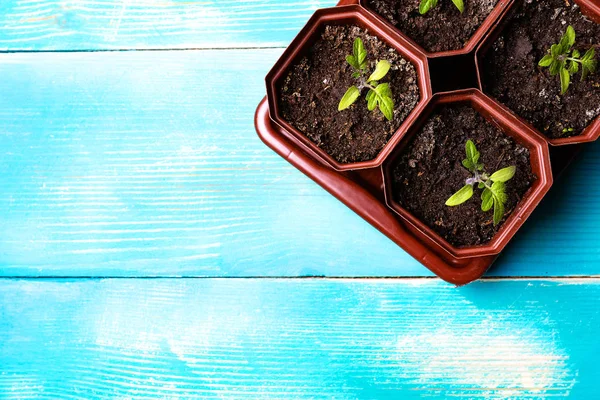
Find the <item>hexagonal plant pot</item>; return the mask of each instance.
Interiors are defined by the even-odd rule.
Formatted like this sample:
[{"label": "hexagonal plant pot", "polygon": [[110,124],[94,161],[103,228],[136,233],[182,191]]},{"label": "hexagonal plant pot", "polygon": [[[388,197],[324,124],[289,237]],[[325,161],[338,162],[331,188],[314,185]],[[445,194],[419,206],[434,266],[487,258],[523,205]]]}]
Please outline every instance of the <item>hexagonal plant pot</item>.
[{"label": "hexagonal plant pot", "polygon": [[[337,170],[351,170],[369,168],[380,165],[383,160],[409,126],[424,107],[426,102],[431,96],[430,82],[426,65],[427,61],[425,55],[405,38],[357,5],[350,5],[319,10],[315,13],[284,53],[266,77],[268,104],[271,119],[285,131],[289,138],[301,147],[307,153]],[[282,88],[286,88],[285,80],[289,71],[297,66],[310,51],[312,47],[321,37],[327,25],[342,26],[346,25],[357,26],[365,30],[391,48],[395,49],[402,59],[414,66],[419,94],[414,107],[405,117],[393,134],[387,138],[387,142],[377,154],[377,149],[372,149],[375,156],[369,159],[346,162],[339,161],[320,147],[283,116],[280,96]],[[351,110],[343,110],[350,113],[356,107],[367,107],[363,92],[360,99],[353,105]],[[341,94],[348,88],[341,88]],[[296,91],[297,98],[302,97]],[[370,146],[366,140],[364,146]],[[316,124],[324,122],[316,120]],[[375,109],[374,113],[380,112]]]},{"label": "hexagonal plant pot", "polygon": [[[487,15],[476,15],[477,13],[468,9],[473,2],[466,4],[465,13],[460,13],[450,0],[442,0],[424,16],[419,14],[419,0],[410,2],[403,0],[395,0],[403,7],[410,7],[414,9],[401,10],[399,6],[388,4],[393,0],[359,0],[360,4],[387,24],[410,38],[411,42],[423,49],[428,57],[439,57],[463,55],[467,54],[474,50],[486,34],[495,24],[514,0],[499,0]],[[453,21],[464,30],[458,33],[464,36],[461,40],[452,36],[457,33],[457,29],[452,27]],[[443,16],[435,27],[435,12]],[[472,21],[481,21],[479,25],[471,26]],[[401,11],[404,15],[394,15]]]},{"label": "hexagonal plant pot", "polygon": [[[533,211],[550,188],[553,182],[548,145],[540,135],[524,124],[478,90],[469,90],[458,93],[442,95],[436,95],[423,113],[384,162],[382,167],[386,204],[408,222],[414,234],[433,248],[446,252],[457,259],[495,255],[502,250]],[[475,245],[453,245],[434,229],[418,218],[399,203],[396,196],[399,184],[394,177],[394,170],[402,162],[411,177],[418,171],[418,178],[404,178],[403,185],[412,184],[406,190],[416,191],[413,187],[415,181],[423,182],[429,178],[426,166],[422,170],[415,163],[419,162],[411,158],[407,161],[403,157],[407,151],[411,151],[411,143],[415,143],[416,152],[421,155],[421,162],[429,163],[433,160],[425,160],[424,151],[433,151],[431,147],[423,147],[435,142],[435,136],[428,137],[424,142],[413,142],[422,131],[424,136],[431,135],[423,129],[430,120],[434,124],[441,120],[437,111],[444,107],[452,107],[458,105],[467,105],[467,109],[473,109],[488,123],[484,126],[494,126],[491,131],[500,131],[520,146],[515,145],[515,154],[522,154],[522,146],[529,150],[529,165],[536,178],[532,183],[525,179],[521,180],[528,182],[523,193],[512,196],[516,204],[501,226],[487,242]],[[470,207],[480,207],[481,202],[479,198],[481,191],[476,189]],[[471,217],[465,216],[474,220],[486,214],[478,208]],[[463,212],[459,206],[454,214],[461,221]],[[478,235],[485,229],[495,232],[488,227],[475,224],[478,228]],[[437,203],[436,193],[431,191],[427,196]],[[451,142],[448,138],[453,132],[443,132],[447,135],[444,143]],[[440,158],[436,162],[443,167],[445,162]],[[464,176],[459,176],[456,180],[464,183]],[[424,196],[419,198],[419,203],[426,203]],[[440,209],[444,208],[445,197],[441,202]],[[494,169],[506,166],[497,164]],[[490,221],[492,211],[487,211]],[[454,126],[454,132],[458,132],[458,126]],[[457,160],[445,160],[454,164]],[[464,158],[464,151],[458,163]],[[471,129],[476,129],[476,125],[471,125]],[[448,224],[452,227],[456,230],[456,225]],[[464,228],[458,230],[466,233]],[[460,185],[452,191],[460,189]],[[445,144],[440,149],[449,146]],[[463,171],[461,167],[455,170]],[[485,150],[480,149],[483,155]]]},{"label": "hexagonal plant pot", "polygon": [[[537,64],[551,44],[558,42],[569,24],[575,24],[576,33],[580,26],[589,27],[593,20],[598,25],[593,32],[597,35],[595,43],[600,42],[600,4],[595,0],[574,0],[579,7],[569,6],[560,0],[555,4],[523,3],[524,0],[518,0],[508,11],[505,18],[490,31],[476,51],[476,67],[478,71],[479,88],[502,104],[508,110],[534,129],[542,133],[552,145],[567,145],[595,141],[600,135],[600,114],[588,121],[588,113],[597,113],[600,109],[600,73],[592,74],[584,81],[580,82],[581,71],[571,78],[571,86],[565,95],[560,95],[560,81],[558,76],[551,76],[546,69],[540,68]],[[585,36],[578,35],[574,47],[584,53],[590,46]],[[545,28],[553,31],[552,35],[540,35],[538,27],[544,23]],[[540,12],[538,19],[534,18],[535,6]],[[558,7],[564,7],[562,12],[557,14]]]}]

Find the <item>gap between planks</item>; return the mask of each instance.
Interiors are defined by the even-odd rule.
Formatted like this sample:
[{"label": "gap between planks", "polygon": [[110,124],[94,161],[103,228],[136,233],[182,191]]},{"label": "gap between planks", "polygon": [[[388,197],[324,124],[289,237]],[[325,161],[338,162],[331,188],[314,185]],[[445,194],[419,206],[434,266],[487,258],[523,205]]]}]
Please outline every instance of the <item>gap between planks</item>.
[{"label": "gap between planks", "polygon": [[[0,281],[11,280],[47,280],[51,281],[90,280],[127,280],[131,279],[144,280],[177,280],[181,279],[196,280],[255,280],[259,279],[264,280],[283,281],[306,280],[336,281],[369,282],[383,282],[396,283],[420,281],[442,281],[439,277],[433,276],[373,277],[314,276],[298,276],[294,277],[280,276],[240,276],[222,277],[185,275],[181,276],[112,276],[0,276]],[[474,282],[495,282],[524,281],[545,281],[577,283],[579,280],[583,283],[589,283],[595,281],[600,282],[600,275],[574,275],[570,276],[494,276],[484,277]]]},{"label": "gap between planks", "polygon": [[0,54],[17,54],[22,53],[26,54],[45,53],[98,53],[133,52],[152,52],[175,51],[210,51],[253,50],[286,49],[288,46],[260,46],[258,47],[204,47],[172,48],[141,48],[139,49],[135,48],[113,49],[77,49],[69,50],[71,49],[48,50],[0,50]]}]

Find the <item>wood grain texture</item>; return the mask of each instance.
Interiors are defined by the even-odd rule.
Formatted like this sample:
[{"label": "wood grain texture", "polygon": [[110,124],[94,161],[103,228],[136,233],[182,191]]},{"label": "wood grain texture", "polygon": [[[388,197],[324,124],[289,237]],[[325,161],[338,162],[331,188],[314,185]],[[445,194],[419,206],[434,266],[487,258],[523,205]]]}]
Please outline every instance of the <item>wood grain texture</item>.
[{"label": "wood grain texture", "polygon": [[419,264],[263,145],[253,129],[253,113],[265,92],[263,77],[282,50],[253,51],[5,54],[0,57],[0,156],[0,175],[6,178],[0,188],[0,273],[6,275],[134,275],[200,276],[350,274],[358,268],[367,273],[373,270],[365,261],[372,257],[382,260],[393,254],[394,259],[378,271],[387,275],[406,266],[412,275],[425,272]]},{"label": "wood grain texture", "polygon": [[3,0],[0,4],[0,50],[73,50],[175,48],[221,48],[244,47],[286,46],[317,8],[335,6],[336,0],[130,0]]},{"label": "wood grain texture", "polygon": [[594,398],[600,373],[596,364],[600,346],[597,336],[600,325],[600,280],[482,282],[458,289],[437,280],[421,279],[379,281],[279,280],[220,279],[124,280],[32,281],[0,280],[0,392],[8,398],[139,399],[143,398],[312,399],[412,399],[423,398],[548,399],[557,397]]},{"label": "wood grain texture", "polygon": [[[257,138],[253,125],[253,111],[264,93],[263,77],[280,53],[279,49],[267,50],[12,54],[0,55],[0,174],[0,275],[7,276],[420,276],[430,273],[390,241],[269,150]],[[497,263],[492,275],[599,275],[600,257],[596,243],[600,233],[600,211],[594,206],[600,198],[600,165],[599,144],[590,145]]]}]

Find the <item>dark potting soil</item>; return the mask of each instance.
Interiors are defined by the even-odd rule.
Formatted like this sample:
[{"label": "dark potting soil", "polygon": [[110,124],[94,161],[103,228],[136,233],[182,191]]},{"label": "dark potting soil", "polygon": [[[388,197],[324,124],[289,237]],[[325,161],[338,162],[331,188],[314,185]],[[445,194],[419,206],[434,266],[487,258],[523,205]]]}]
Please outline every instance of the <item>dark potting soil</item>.
[{"label": "dark potting soil", "polygon": [[[333,26],[327,26],[320,38],[311,48],[307,55],[295,63],[283,80],[279,90],[279,104],[282,116],[293,126],[340,163],[360,162],[374,159],[387,143],[419,101],[420,95],[415,67],[401,56],[397,51],[366,31],[356,26]],[[392,66],[388,74],[381,82],[390,84],[395,105],[393,120],[389,122],[377,108],[372,111],[368,111],[366,99],[367,90],[363,89],[361,96],[348,110],[338,111],[338,104],[348,88],[358,82],[352,76],[353,70],[345,60],[346,56],[352,54],[353,44],[356,37],[361,38],[367,51],[368,71],[373,72],[378,60],[388,60]]]},{"label": "dark potting soil", "polygon": [[[587,77],[585,81],[581,81],[581,71],[571,78],[571,84],[565,96],[560,94],[561,87],[559,76],[550,76],[548,68],[538,68],[538,61],[545,55],[552,44],[557,44],[569,25],[574,27],[576,34],[575,48],[583,54],[592,46],[600,46],[600,26],[585,17],[578,6],[564,0],[519,0],[518,8],[501,35],[484,56],[483,85],[486,92],[502,102],[548,137],[557,138],[578,135],[600,114],[600,76],[598,72]],[[596,52],[598,57],[600,48]]]},{"label": "dark potting soil", "polygon": [[[531,171],[529,150],[515,141],[469,106],[463,105],[454,105],[438,108],[406,147],[393,170],[393,194],[396,201],[406,209],[453,245],[459,247],[484,244],[490,241],[537,178]],[[506,183],[507,198],[505,218],[497,227],[493,226],[493,211],[483,212],[481,208],[481,190],[476,188],[472,198],[460,206],[450,207],[445,205],[446,200],[465,185],[465,180],[473,175],[463,167],[462,160],[466,158],[465,145],[468,139],[473,141],[481,155],[480,161],[484,164],[486,172],[490,174],[504,167],[516,166],[516,175]]]},{"label": "dark potting soil", "polygon": [[462,15],[451,0],[439,0],[438,5],[424,15],[419,14],[419,0],[367,0],[367,6],[389,21],[400,30],[429,52],[437,52],[453,50],[458,50],[464,47],[467,42],[492,11],[498,0],[465,0],[465,9]]}]

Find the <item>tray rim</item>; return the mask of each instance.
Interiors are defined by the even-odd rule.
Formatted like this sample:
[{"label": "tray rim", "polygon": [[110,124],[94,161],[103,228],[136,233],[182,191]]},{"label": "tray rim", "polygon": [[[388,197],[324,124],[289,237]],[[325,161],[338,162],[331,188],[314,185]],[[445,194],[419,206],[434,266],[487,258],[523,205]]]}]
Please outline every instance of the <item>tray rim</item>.
[{"label": "tray rim", "polygon": [[[465,285],[482,277],[492,265],[497,256],[474,257],[466,259],[455,258],[448,254],[438,254],[419,239],[405,227],[405,223],[386,205],[384,200],[379,200],[364,187],[349,177],[347,173],[329,168],[319,161],[312,158],[302,151],[301,147],[292,142],[284,130],[273,122],[269,115],[268,103],[266,97],[258,104],[254,120],[257,133],[260,138],[266,145],[332,195],[387,237],[440,278],[445,281],[460,286]],[[383,173],[380,166],[375,169]],[[346,195],[352,192],[352,196]]]}]

